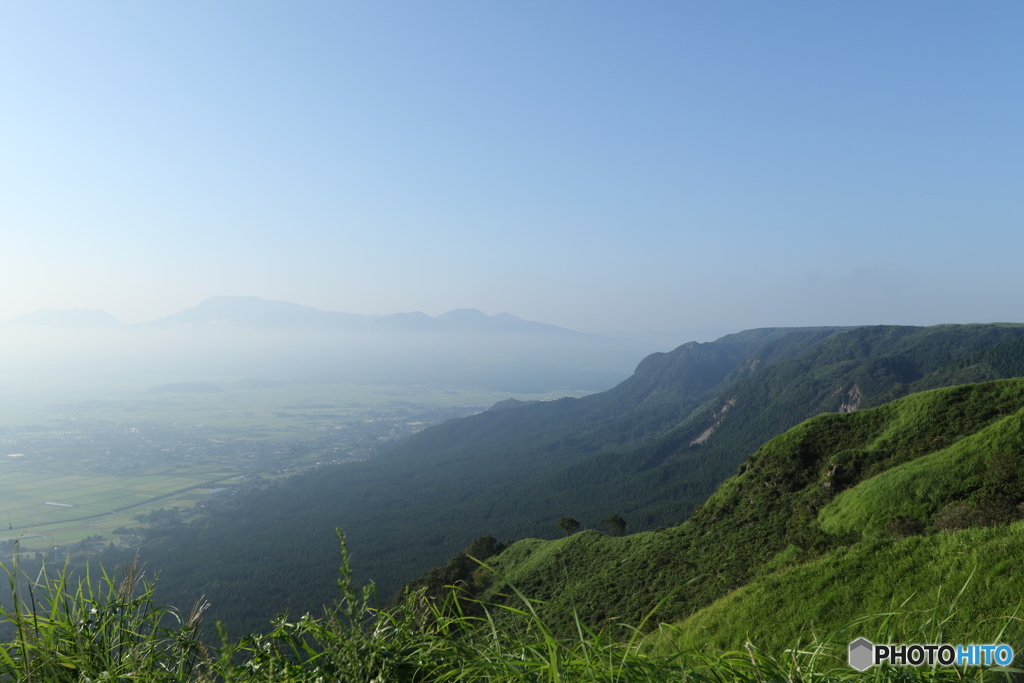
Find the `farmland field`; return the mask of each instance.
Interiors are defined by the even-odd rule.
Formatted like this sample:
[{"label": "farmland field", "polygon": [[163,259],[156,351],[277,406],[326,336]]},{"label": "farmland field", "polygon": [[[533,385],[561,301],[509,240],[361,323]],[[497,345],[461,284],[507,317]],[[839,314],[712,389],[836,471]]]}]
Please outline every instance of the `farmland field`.
[{"label": "farmland field", "polygon": [[23,551],[55,550],[89,539],[90,544],[131,542],[133,533],[153,510],[177,510],[187,516],[214,508],[218,499],[313,466],[343,463],[372,456],[379,445],[450,418],[477,412],[498,401],[512,397],[524,400],[548,400],[566,395],[580,396],[590,392],[555,392],[537,395],[509,394],[478,389],[374,386],[347,384],[172,384],[133,390],[111,385],[62,392],[0,395],[0,541],[19,538]]},{"label": "farmland field", "polygon": [[203,474],[190,476],[154,473],[146,476],[91,475],[87,474],[50,475],[18,468],[16,464],[0,462],[0,506],[5,516],[3,523],[8,532],[0,531],[0,538],[15,536],[15,531],[35,537],[23,540],[23,547],[30,549],[74,542],[89,536],[110,536],[113,529],[131,521],[131,516],[150,509],[157,503],[168,506],[189,504],[217,485],[238,475],[234,473]]}]

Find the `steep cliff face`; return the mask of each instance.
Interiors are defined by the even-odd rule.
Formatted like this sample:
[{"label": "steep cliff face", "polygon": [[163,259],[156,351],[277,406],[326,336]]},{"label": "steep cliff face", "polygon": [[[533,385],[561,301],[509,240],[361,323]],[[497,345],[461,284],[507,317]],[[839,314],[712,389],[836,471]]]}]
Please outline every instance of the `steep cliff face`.
[{"label": "steep cliff face", "polygon": [[856,384],[854,384],[849,390],[845,392],[845,397],[837,412],[842,413],[854,412],[860,407],[863,397],[859,389]]}]

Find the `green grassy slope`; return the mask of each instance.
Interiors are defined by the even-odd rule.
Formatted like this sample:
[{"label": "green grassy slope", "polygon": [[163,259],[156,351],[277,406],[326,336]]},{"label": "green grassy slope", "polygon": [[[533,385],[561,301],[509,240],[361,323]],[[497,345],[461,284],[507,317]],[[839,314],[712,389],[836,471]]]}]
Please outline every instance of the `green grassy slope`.
[{"label": "green grassy slope", "polygon": [[[685,496],[691,507],[710,495],[698,483],[705,480],[722,481],[762,443],[806,419],[822,413],[865,409],[925,389],[1024,375],[1024,343],[1021,326],[992,324],[919,328],[888,326],[861,328],[830,335],[801,354],[769,365],[760,362],[772,352],[768,345],[744,361],[744,365],[760,365],[759,370],[721,389],[721,394],[692,417],[658,439],[623,454],[619,468],[634,472],[652,462],[676,470],[660,476],[672,483],[675,496]],[[586,462],[576,469],[598,469]],[[604,471],[617,469],[609,463],[602,463]],[[655,502],[654,515],[664,503]]]},{"label": "green grassy slope", "polygon": [[749,640],[762,651],[778,653],[810,638],[848,642],[864,635],[875,642],[974,643],[1007,642],[1019,650],[1024,643],[1024,574],[1024,522],[1010,526],[912,537],[897,541],[877,538],[836,551],[822,558],[762,576],[658,634],[661,641],[655,650],[663,653],[694,648],[706,652],[723,651],[739,647]]},{"label": "green grassy slope", "polygon": [[[883,535],[891,521],[901,516],[917,519],[927,524],[934,524],[940,514],[952,504],[962,501],[977,501],[1002,495],[1017,499],[1021,493],[1021,455],[1024,451],[1024,414],[1018,413],[1006,417],[962,439],[950,447],[921,457],[883,472],[842,494],[820,511],[818,518],[824,530],[835,533],[848,530],[867,535]],[[930,419],[951,420],[961,416],[940,415]]]},{"label": "green grassy slope", "polygon": [[[669,621],[684,618],[769,573],[884,537],[891,521],[909,510],[928,509],[918,532],[937,524],[959,529],[941,517],[945,510],[968,506],[958,518],[960,527],[1011,521],[1020,516],[1022,423],[1024,419],[1024,379],[932,390],[858,413],[821,415],[768,442],[685,523],[671,528],[614,538],[591,531],[553,542],[534,540],[518,542],[492,560],[496,571],[527,594],[550,603],[553,619],[563,619],[567,628],[572,609],[593,625],[611,617],[635,624],[662,599],[656,618]],[[932,480],[951,483],[944,487],[910,487],[924,470]],[[500,581],[479,592],[488,600],[505,591]],[[993,498],[1003,502],[1002,517],[988,515]],[[890,486],[887,480],[898,477],[908,486]],[[1013,457],[992,458],[1008,451]],[[992,577],[1002,570],[987,568]]]},{"label": "green grassy slope", "polygon": [[[802,651],[771,655],[749,649],[720,653],[674,650],[658,632],[646,636],[614,625],[600,631],[583,628],[564,638],[555,637],[545,623],[530,613],[529,604],[520,604],[526,623],[497,625],[481,609],[467,616],[456,601],[428,601],[417,595],[395,610],[371,610],[371,595],[352,586],[348,560],[342,554],[338,602],[319,613],[292,620],[278,618],[266,635],[245,636],[237,641],[222,637],[216,650],[200,639],[203,605],[179,616],[158,605],[137,564],[92,578],[91,590],[57,567],[38,574],[38,567],[9,567],[10,606],[0,610],[0,681],[133,681],[139,683],[195,683],[200,681],[265,682],[352,681],[538,683],[647,683],[655,681],[738,683],[785,681],[792,683],[835,683],[864,680],[966,683],[1008,679],[1004,672],[974,668],[921,669],[880,667],[864,677],[845,665],[845,645],[802,638]],[[28,585],[34,585],[30,607],[25,598]]]}]

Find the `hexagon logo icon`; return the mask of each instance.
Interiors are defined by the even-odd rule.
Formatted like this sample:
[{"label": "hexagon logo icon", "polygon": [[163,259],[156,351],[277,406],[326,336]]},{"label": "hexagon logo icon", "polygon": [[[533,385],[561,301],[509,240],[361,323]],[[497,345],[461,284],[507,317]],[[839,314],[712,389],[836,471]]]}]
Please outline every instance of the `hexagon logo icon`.
[{"label": "hexagon logo icon", "polygon": [[849,643],[848,660],[850,666],[860,672],[865,671],[873,665],[874,653],[874,647],[872,643],[863,637]]}]

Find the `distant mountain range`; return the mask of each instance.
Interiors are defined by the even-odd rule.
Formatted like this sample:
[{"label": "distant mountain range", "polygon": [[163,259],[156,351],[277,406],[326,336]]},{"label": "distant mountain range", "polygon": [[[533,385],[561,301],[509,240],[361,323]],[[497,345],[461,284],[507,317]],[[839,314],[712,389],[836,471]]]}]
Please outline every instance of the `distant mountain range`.
[{"label": "distant mountain range", "polygon": [[[3,359],[23,358],[10,369],[32,385],[48,374],[63,382],[74,376],[144,375],[162,378],[151,383],[175,385],[185,382],[230,382],[243,377],[316,381],[353,381],[383,384],[422,384],[469,387],[481,386],[500,391],[536,393],[551,389],[604,390],[624,379],[640,359],[663,346],[644,341],[612,338],[521,319],[506,313],[487,315],[476,309],[458,309],[435,317],[419,312],[372,316],[320,310],[294,303],[239,296],[217,296],[176,314],[130,327],[103,311],[41,310],[1,324],[5,333],[0,338],[0,378],[4,376]],[[52,333],[52,344],[35,344],[34,337]]]},{"label": "distant mountain range", "polygon": [[[476,309],[458,309],[435,317],[419,312],[372,316],[326,311],[290,302],[268,300],[251,296],[216,296],[178,313],[132,327],[157,329],[211,327],[216,326],[280,331],[305,330],[352,332],[473,332],[596,337],[553,325],[524,320],[506,313],[489,316]],[[105,311],[73,308],[60,310],[42,309],[7,321],[4,326],[35,326],[68,329],[107,328],[125,328],[130,327]]]}]

